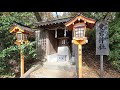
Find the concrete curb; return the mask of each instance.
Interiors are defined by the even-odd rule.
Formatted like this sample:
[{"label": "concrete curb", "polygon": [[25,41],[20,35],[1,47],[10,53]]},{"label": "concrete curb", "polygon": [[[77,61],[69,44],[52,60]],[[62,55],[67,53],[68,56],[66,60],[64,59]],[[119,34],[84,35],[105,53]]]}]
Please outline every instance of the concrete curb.
[{"label": "concrete curb", "polygon": [[43,65],[39,64],[34,66],[30,69],[21,77],[19,78],[30,78],[30,74],[34,71],[40,67],[43,67],[41,66]]}]

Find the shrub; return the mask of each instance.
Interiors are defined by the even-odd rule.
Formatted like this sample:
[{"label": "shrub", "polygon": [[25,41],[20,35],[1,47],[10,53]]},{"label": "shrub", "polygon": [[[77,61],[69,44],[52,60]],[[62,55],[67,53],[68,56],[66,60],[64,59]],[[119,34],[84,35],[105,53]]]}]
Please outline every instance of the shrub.
[{"label": "shrub", "polygon": [[109,31],[110,45],[110,52],[109,59],[111,63],[112,66],[119,71],[120,71],[120,18],[118,18],[113,21],[115,22],[111,22],[109,25]]},{"label": "shrub", "polygon": [[[20,72],[20,46],[14,45],[15,46],[11,46],[7,48],[0,52],[0,75],[6,75],[15,76],[19,74]],[[34,42],[29,43],[26,45],[22,45],[22,47],[24,54],[25,58],[24,56],[25,60],[25,70],[26,70],[33,64],[30,62],[35,62],[37,60],[36,57],[35,40]]]}]

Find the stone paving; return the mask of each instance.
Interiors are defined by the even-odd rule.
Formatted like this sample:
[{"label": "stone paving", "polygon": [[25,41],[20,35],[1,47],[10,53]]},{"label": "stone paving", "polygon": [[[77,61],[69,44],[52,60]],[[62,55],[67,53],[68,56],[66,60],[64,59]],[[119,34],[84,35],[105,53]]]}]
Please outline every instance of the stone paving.
[{"label": "stone paving", "polygon": [[43,66],[44,67],[39,68],[30,74],[30,78],[75,78],[76,76],[76,70],[75,65],[72,65],[68,62],[45,62]]}]

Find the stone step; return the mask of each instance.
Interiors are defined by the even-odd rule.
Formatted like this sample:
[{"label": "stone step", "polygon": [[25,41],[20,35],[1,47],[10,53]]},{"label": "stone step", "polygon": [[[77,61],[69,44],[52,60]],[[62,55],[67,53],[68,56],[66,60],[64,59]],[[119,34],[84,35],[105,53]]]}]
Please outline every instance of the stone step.
[{"label": "stone step", "polygon": [[71,72],[63,70],[52,70],[48,69],[50,70],[44,68],[43,69],[38,71],[31,74],[30,77],[35,78],[72,78],[76,75],[75,74],[74,72]]},{"label": "stone step", "polygon": [[67,62],[62,63],[64,62],[53,62],[55,63],[51,62],[45,62],[43,66],[44,67],[42,67],[31,73],[30,77],[33,78],[71,78],[75,77],[76,70],[75,69],[75,65],[71,65]]}]

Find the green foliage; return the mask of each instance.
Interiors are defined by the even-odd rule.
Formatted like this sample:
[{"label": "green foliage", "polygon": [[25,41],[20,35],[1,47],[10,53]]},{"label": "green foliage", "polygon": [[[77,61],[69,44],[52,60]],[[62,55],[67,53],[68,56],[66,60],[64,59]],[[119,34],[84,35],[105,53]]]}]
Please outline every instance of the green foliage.
[{"label": "green foliage", "polygon": [[109,27],[109,31],[110,43],[110,52],[109,59],[113,67],[120,71],[120,17],[115,17],[117,18],[113,21],[115,22],[111,22]]},{"label": "green foliage", "polygon": [[11,60],[19,60],[19,56],[18,58],[19,54],[19,50],[17,46],[9,46],[11,47],[7,48],[0,52],[0,74],[14,74],[11,72],[10,71],[11,68],[9,62]]},{"label": "green foliage", "polygon": [[36,52],[36,47],[35,47],[36,45],[35,41],[33,42],[26,44],[28,45],[25,44],[23,49],[25,56],[25,60],[28,61],[29,60],[30,62],[31,58],[33,60],[31,61],[36,60],[36,55],[37,57]]},{"label": "green foliage", "polygon": [[[36,59],[36,52],[35,45],[35,41],[30,43],[29,42],[26,46],[26,44],[20,46],[14,45],[16,46],[11,46],[5,49],[1,52],[0,53],[0,73],[2,74],[6,74],[15,75],[16,73],[14,69],[15,65],[16,66],[20,67],[20,49],[22,46],[22,50],[24,54],[25,63],[25,67],[26,65],[29,66],[27,65],[31,66],[31,62],[34,62]],[[27,70],[29,67],[26,67]],[[13,60],[14,62],[15,63],[12,62]],[[17,73],[19,73],[18,71]]]},{"label": "green foliage", "polygon": [[11,34],[10,33],[9,31],[12,26],[13,22],[17,22],[22,24],[25,25],[32,27],[32,23],[36,22],[34,21],[36,20],[32,17],[34,16],[33,13],[29,12],[4,12],[2,13],[1,11],[0,19],[1,23],[0,24],[0,38],[1,44],[0,44],[2,48],[0,49],[5,49],[5,48],[10,46],[13,45],[13,44],[15,40],[15,35]]},{"label": "green foliage", "polygon": [[86,35],[88,38],[89,43],[87,43],[91,46],[95,46],[96,38],[96,30],[94,29],[90,30],[88,30],[86,31]]},{"label": "green foliage", "polygon": [[[9,31],[13,24],[13,22],[17,22],[22,24],[25,25],[30,26],[28,27],[34,28],[33,25],[34,22],[36,22],[36,20],[33,13],[31,12],[0,12],[0,22],[1,20],[0,25],[0,75],[8,75],[12,76],[16,74],[17,73],[19,73],[20,69],[19,71],[20,67],[19,69],[20,63],[20,51],[18,46],[14,44],[14,43],[16,39],[15,35],[10,33]],[[29,47],[26,52],[27,52],[26,56],[25,57],[25,61],[26,59],[25,63],[26,63],[28,59],[28,61],[33,60],[34,62],[35,58],[35,47],[33,43],[34,42],[30,43],[29,42],[28,47]],[[30,41],[34,41],[34,40],[32,37]],[[30,63],[28,62],[28,64],[32,64]],[[26,50],[26,48],[23,49]],[[25,47],[27,47],[26,45]],[[28,54],[29,52],[29,56]]]}]

